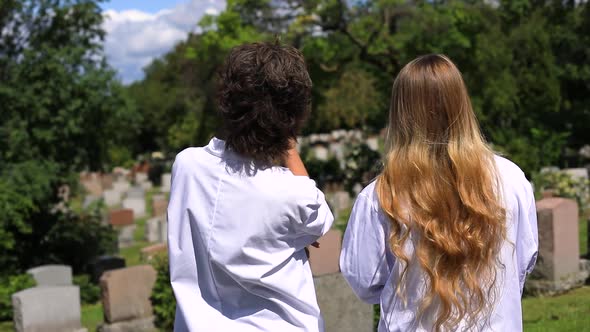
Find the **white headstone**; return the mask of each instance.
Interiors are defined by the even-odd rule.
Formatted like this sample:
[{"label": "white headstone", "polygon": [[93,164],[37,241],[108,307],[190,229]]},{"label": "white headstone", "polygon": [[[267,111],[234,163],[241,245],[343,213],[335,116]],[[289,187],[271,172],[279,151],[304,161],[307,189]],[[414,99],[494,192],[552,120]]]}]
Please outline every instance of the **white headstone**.
[{"label": "white headstone", "polygon": [[171,184],[171,174],[169,173],[163,173],[161,179],[161,191],[164,192],[170,192]]},{"label": "white headstone", "polygon": [[109,207],[115,206],[120,204],[122,199],[122,193],[121,191],[113,190],[105,190],[103,193],[103,197],[105,204]]},{"label": "white headstone", "polygon": [[72,285],[72,267],[65,265],[43,265],[27,270],[27,273],[32,276],[38,286],[42,287],[47,286],[57,286]]},{"label": "white headstone", "polygon": [[124,226],[119,229],[118,242],[119,248],[125,248],[133,245],[134,241],[134,234],[136,229],[136,225],[127,225],[129,226]]},{"label": "white headstone", "polygon": [[80,295],[78,286],[52,286],[50,287],[34,287],[19,292],[12,295],[13,315],[15,330],[18,332],[75,332],[88,331],[81,324],[81,318]]},{"label": "white headstone", "polygon": [[133,210],[135,219],[136,218],[141,218],[145,216],[146,214],[146,204],[145,199],[141,198],[136,198],[130,197],[125,199],[124,199],[122,203],[123,208]]}]

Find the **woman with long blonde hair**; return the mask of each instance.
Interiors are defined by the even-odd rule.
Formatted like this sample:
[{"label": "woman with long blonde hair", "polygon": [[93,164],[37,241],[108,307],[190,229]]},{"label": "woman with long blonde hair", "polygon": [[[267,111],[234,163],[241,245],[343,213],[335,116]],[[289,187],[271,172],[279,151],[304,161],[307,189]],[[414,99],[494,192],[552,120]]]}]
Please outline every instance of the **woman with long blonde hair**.
[{"label": "woman with long blonde hair", "polygon": [[403,68],[393,84],[383,170],[379,176],[360,193],[354,205],[345,235],[340,261],[342,273],[358,296],[366,302],[381,305],[380,331],[522,331],[521,298],[525,277],[533,270],[538,249],[538,239],[535,202],[531,186],[518,166],[494,153],[482,137],[461,73],[449,59],[442,55],[427,55],[415,59]]}]

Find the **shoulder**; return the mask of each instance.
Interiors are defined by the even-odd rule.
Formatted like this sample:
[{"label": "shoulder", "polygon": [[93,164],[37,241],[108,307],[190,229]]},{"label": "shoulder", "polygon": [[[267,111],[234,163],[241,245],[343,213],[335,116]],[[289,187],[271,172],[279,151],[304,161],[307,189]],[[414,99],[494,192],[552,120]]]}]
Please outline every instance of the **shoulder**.
[{"label": "shoulder", "polygon": [[200,165],[203,161],[203,155],[207,154],[202,147],[191,147],[183,150],[176,155],[172,168],[172,173],[174,174],[190,172],[192,170],[196,170],[195,166]]},{"label": "shoulder", "polygon": [[511,196],[515,198],[520,205],[531,200],[534,195],[532,189],[532,185],[526,177],[523,171],[513,162],[503,157],[495,155],[495,159],[497,172],[504,189],[504,194],[507,195],[506,199],[510,201],[511,200]]},{"label": "shoulder", "polygon": [[379,202],[377,193],[376,188],[377,180],[374,180],[365,187],[358,195],[355,204],[363,203],[369,206],[374,211],[379,211]]}]

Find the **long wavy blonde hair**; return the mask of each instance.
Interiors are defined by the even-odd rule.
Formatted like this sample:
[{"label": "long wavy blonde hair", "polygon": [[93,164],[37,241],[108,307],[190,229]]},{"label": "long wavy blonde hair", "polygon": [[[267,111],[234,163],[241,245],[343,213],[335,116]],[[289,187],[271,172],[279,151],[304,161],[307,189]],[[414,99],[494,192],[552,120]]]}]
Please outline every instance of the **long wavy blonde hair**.
[{"label": "long wavy blonde hair", "polygon": [[[506,216],[494,160],[494,154],[482,137],[461,73],[449,59],[442,55],[427,55],[415,59],[403,68],[393,84],[384,168],[377,180],[377,192],[381,207],[391,222],[389,242],[392,253],[405,264],[396,290],[401,297],[410,263],[417,262],[426,276],[426,292],[416,317],[421,320],[425,311],[434,312],[433,327],[436,331],[456,328],[461,322],[469,327],[481,324],[481,317],[490,310],[495,297],[492,291],[496,282],[499,265],[498,254],[506,235]],[[412,238],[414,247],[412,260],[404,246],[407,239]]]}]

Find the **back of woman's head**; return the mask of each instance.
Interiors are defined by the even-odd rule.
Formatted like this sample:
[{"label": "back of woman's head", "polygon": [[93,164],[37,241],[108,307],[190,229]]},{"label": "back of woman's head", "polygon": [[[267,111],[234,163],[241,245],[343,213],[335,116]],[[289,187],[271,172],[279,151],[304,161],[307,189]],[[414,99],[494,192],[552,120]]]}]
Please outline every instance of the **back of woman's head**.
[{"label": "back of woman's head", "polygon": [[218,106],[224,126],[224,131],[227,147],[244,156],[263,162],[275,162],[288,151],[291,139],[295,138],[310,109],[311,89],[312,84],[302,54],[295,48],[274,43],[254,43],[239,46],[232,49],[226,60],[220,79],[218,90]]},{"label": "back of woman's head", "polygon": [[418,314],[435,311],[434,330],[456,327],[461,322],[470,326],[481,324],[481,319],[490,310],[493,303],[498,266],[497,255],[506,236],[505,216],[493,154],[483,139],[462,77],[458,69],[447,57],[440,55],[427,55],[415,59],[403,68],[394,82],[391,100],[384,169],[378,180],[377,190],[381,206],[390,219],[391,227],[389,242],[393,253],[406,264],[397,290],[400,296],[404,296],[405,275],[411,260],[403,244],[411,235],[416,260],[426,275],[427,289]]}]

